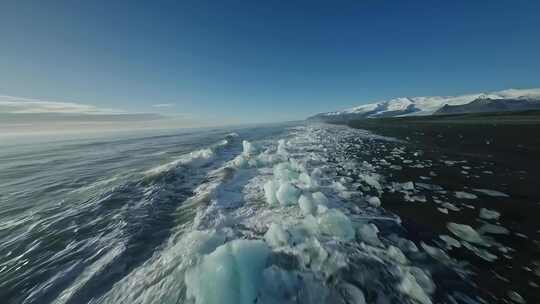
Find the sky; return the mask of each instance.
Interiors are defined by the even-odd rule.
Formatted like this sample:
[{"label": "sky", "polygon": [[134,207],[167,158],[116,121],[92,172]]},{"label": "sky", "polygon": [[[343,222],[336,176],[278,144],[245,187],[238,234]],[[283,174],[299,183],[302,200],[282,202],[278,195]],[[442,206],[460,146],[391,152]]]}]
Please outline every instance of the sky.
[{"label": "sky", "polygon": [[282,121],[303,119],[312,114],[342,109],[375,101],[404,96],[452,95],[507,89],[539,87],[540,80],[540,1],[395,1],[373,0],[339,1],[98,1],[31,1],[5,0],[0,6],[0,119],[12,125],[25,125],[29,117],[41,121],[52,115],[100,121],[101,117],[138,121],[167,121],[167,126],[190,126]]}]

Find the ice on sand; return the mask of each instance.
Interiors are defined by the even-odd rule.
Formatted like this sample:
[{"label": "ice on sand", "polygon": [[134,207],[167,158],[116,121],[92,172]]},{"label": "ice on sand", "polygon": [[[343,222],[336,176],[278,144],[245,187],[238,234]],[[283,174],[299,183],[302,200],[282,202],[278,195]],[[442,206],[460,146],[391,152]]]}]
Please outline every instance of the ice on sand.
[{"label": "ice on sand", "polygon": [[479,233],[470,226],[462,224],[452,223],[452,222],[447,224],[447,228],[455,235],[459,238],[465,241],[485,246],[490,246],[482,237]]},{"label": "ice on sand", "polygon": [[486,208],[482,208],[479,214],[480,218],[487,220],[492,220],[492,219],[496,220],[500,217],[500,213],[496,211],[487,209]]},{"label": "ice on sand", "polygon": [[475,191],[489,196],[496,197],[508,197],[510,196],[506,194],[499,191],[487,189],[472,189]]},{"label": "ice on sand", "polygon": [[398,287],[400,291],[414,299],[423,304],[431,304],[432,302],[430,298],[426,293],[422,287],[420,286],[415,277],[412,273],[408,272],[403,277],[401,282]]},{"label": "ice on sand", "polygon": [[456,197],[460,199],[475,199],[478,197],[474,194],[462,191],[456,191],[455,194]]},{"label": "ice on sand", "polygon": [[366,199],[369,204],[375,207],[377,207],[381,206],[381,201],[378,197],[374,196],[370,196]]},{"label": "ice on sand", "polygon": [[457,240],[447,235],[441,235],[438,237],[446,243],[447,250],[448,249],[452,249],[450,248],[455,247],[457,248],[461,247],[461,243]]}]

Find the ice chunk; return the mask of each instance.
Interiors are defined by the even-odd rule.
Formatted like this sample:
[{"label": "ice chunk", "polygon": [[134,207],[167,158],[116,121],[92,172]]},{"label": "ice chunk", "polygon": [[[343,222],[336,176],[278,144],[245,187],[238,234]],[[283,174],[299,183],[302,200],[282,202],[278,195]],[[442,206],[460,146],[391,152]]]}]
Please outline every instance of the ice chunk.
[{"label": "ice chunk", "polygon": [[514,291],[510,291],[508,294],[509,298],[513,301],[520,304],[525,304],[526,302],[522,296],[518,293]]},{"label": "ice chunk", "polygon": [[270,206],[278,205],[279,203],[276,196],[277,189],[276,183],[272,180],[268,180],[264,185],[264,192],[266,201]]},{"label": "ice chunk", "polygon": [[273,171],[275,179],[281,181],[290,181],[298,179],[299,175],[299,173],[294,169],[292,167],[291,163],[287,162],[283,162],[276,165],[274,167]]},{"label": "ice chunk", "polygon": [[278,142],[277,153],[278,154],[285,156],[289,155],[288,154],[288,151],[286,149],[286,143],[284,139],[280,139]]},{"label": "ice chunk", "polygon": [[470,226],[462,224],[452,223],[452,222],[447,224],[447,228],[455,235],[461,239],[471,243],[473,243],[485,246],[489,246],[479,233]]},{"label": "ice chunk", "polygon": [[321,168],[316,168],[312,170],[311,176],[314,178],[319,178],[323,176],[324,174]]},{"label": "ice chunk", "polygon": [[447,235],[440,235],[439,238],[445,242],[448,249],[452,249],[450,248],[455,247],[457,248],[461,247],[461,243],[457,240]]},{"label": "ice chunk", "polygon": [[381,206],[381,202],[379,198],[375,196],[370,196],[367,198],[367,202],[371,205],[375,207],[377,207]]},{"label": "ice chunk", "polygon": [[318,220],[319,225],[319,229],[322,233],[327,235],[332,236],[346,240],[352,240],[355,236],[355,232],[352,226],[351,222],[348,217],[341,212],[335,209],[331,209],[321,215]]},{"label": "ice chunk", "polygon": [[395,245],[403,251],[408,252],[418,252],[418,248],[414,242],[405,238],[400,237],[395,234],[392,234],[387,237],[391,240],[391,241],[395,243]]},{"label": "ice chunk", "polygon": [[498,257],[484,249],[480,248],[477,247],[472,244],[465,242],[463,242],[463,247],[464,247],[469,250],[475,254],[479,257],[487,261],[491,262],[495,261]]},{"label": "ice chunk", "polygon": [[317,205],[317,213],[319,214],[323,214],[327,212],[328,211],[328,207],[325,205],[324,205],[320,204],[322,205]]},{"label": "ice chunk", "polygon": [[422,195],[412,195],[412,196],[408,193],[404,195],[404,200],[410,202],[426,202],[427,200],[426,196]]},{"label": "ice chunk", "polygon": [[215,250],[218,246],[222,245],[225,241],[225,237],[219,234],[214,231],[202,231],[196,230],[186,234],[182,241],[183,242],[183,246],[186,250],[192,254],[200,254],[202,255],[207,254]]},{"label": "ice chunk", "polygon": [[289,235],[287,231],[285,230],[279,225],[275,223],[272,223],[267,231],[264,236],[266,243],[270,245],[271,247],[276,248],[287,246],[289,242]]},{"label": "ice chunk", "polygon": [[278,190],[276,194],[276,197],[279,202],[282,206],[286,206],[296,204],[300,195],[300,190],[294,186],[294,185],[289,182],[285,182],[280,185]]},{"label": "ice chunk", "polygon": [[260,298],[257,299],[257,303],[289,303],[297,297],[298,290],[303,288],[301,278],[297,273],[284,270],[273,265],[263,271],[263,286],[260,291]]},{"label": "ice chunk", "polygon": [[439,212],[446,214],[448,214],[448,209],[444,208],[439,208],[441,207],[437,208]]},{"label": "ice chunk", "polygon": [[342,183],[338,182],[334,182],[332,185],[333,188],[338,192],[342,192],[347,191],[347,189]]},{"label": "ice chunk", "polygon": [[247,159],[246,159],[245,155],[241,154],[234,158],[232,162],[234,163],[232,164],[238,168],[244,168],[248,167],[249,164]]},{"label": "ice chunk", "polygon": [[488,220],[495,219],[495,220],[499,218],[500,217],[500,213],[496,211],[487,209],[486,208],[482,208],[480,211],[480,215],[479,213],[480,218]]},{"label": "ice chunk", "polygon": [[370,223],[368,224],[362,224],[358,229],[358,238],[368,244],[374,246],[379,246],[382,244],[378,237],[379,230],[378,229],[374,224]]},{"label": "ice chunk", "polygon": [[382,188],[382,187],[379,181],[380,177],[378,174],[360,174],[358,177],[362,180],[368,185],[380,191]]},{"label": "ice chunk", "polygon": [[279,159],[275,154],[271,154],[266,151],[262,153],[260,153],[257,157],[257,161],[259,164],[260,165],[270,165],[278,161]]},{"label": "ice chunk", "polygon": [[390,245],[387,250],[386,254],[392,259],[397,262],[401,264],[407,264],[408,262],[407,258],[406,257],[400,249],[392,245]]},{"label": "ice chunk", "polygon": [[407,272],[403,277],[401,282],[398,287],[399,290],[410,297],[423,304],[431,304],[432,302],[430,298],[418,283],[414,275],[409,272]]},{"label": "ice chunk", "polygon": [[318,183],[315,177],[313,177],[304,172],[299,175],[299,180],[302,184],[302,186],[306,189],[315,189],[319,187]]},{"label": "ice chunk", "polygon": [[414,184],[414,183],[410,181],[408,182],[402,183],[401,182],[400,187],[402,190],[406,190],[408,191],[413,190],[415,189]]},{"label": "ice chunk", "polygon": [[185,277],[185,281],[187,289],[186,293],[188,298],[194,298],[196,304],[232,303],[245,304],[251,304],[255,302],[259,288],[263,279],[263,273],[270,250],[266,244],[262,241],[254,240],[234,240],[218,247],[215,251],[207,255],[202,259],[201,263],[187,271]]},{"label": "ice chunk", "polygon": [[242,144],[243,146],[243,153],[248,156],[250,156],[255,153],[255,146],[254,148],[253,144],[246,140],[243,140]]},{"label": "ice chunk", "polygon": [[460,211],[460,209],[454,205],[450,203],[446,202],[442,204],[442,208],[443,207],[450,210],[455,211]]},{"label": "ice chunk", "polygon": [[427,294],[432,294],[436,291],[436,286],[428,272],[425,271],[417,267],[411,267],[409,270],[410,272],[415,278],[417,282],[421,287]]},{"label": "ice chunk", "polygon": [[315,212],[317,207],[313,200],[312,196],[310,193],[306,193],[301,195],[298,201],[300,209],[304,215],[313,215]]},{"label": "ice chunk", "polygon": [[499,234],[509,234],[510,232],[508,229],[502,226],[498,225],[489,224],[485,224],[479,229],[480,233]]},{"label": "ice chunk", "polygon": [[462,191],[456,191],[455,194],[456,197],[460,199],[475,199],[478,197],[474,194]]},{"label": "ice chunk", "polygon": [[444,190],[442,187],[437,185],[425,183],[418,183],[418,182],[414,184],[419,188],[427,190],[435,191],[439,191]]},{"label": "ice chunk", "polygon": [[316,205],[321,205],[325,206],[328,204],[328,200],[326,196],[321,192],[316,192],[312,194],[312,196],[313,200]]},{"label": "ice chunk", "polygon": [[421,246],[430,256],[439,261],[445,263],[451,262],[452,261],[450,257],[446,254],[446,252],[436,247],[430,246],[426,244],[423,242],[421,242]]},{"label": "ice chunk", "polygon": [[489,196],[496,197],[508,197],[510,196],[506,194],[495,190],[485,189],[472,189],[475,191]]},{"label": "ice chunk", "polygon": [[362,291],[355,286],[351,284],[347,283],[345,283],[340,286],[343,294],[347,303],[361,304],[365,304],[366,303],[364,295]]}]

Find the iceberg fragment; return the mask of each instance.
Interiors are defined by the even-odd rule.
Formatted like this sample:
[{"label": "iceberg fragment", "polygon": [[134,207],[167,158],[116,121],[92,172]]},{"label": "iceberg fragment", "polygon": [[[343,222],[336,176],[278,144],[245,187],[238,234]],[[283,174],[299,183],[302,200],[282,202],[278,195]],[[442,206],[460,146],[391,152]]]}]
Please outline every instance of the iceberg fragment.
[{"label": "iceberg fragment", "polygon": [[237,304],[251,304],[255,302],[259,288],[263,278],[263,270],[265,267],[267,258],[270,252],[268,247],[263,241],[253,240],[234,240],[218,247],[217,249],[203,258],[201,263],[186,272],[185,281],[187,288],[187,297],[195,299],[195,304],[239,303]]},{"label": "iceberg fragment", "polygon": [[289,243],[289,235],[286,230],[285,230],[279,225],[275,223],[272,223],[267,231],[264,236],[266,243],[268,243],[271,247],[276,248],[287,246]]},{"label": "iceberg fragment", "polygon": [[492,219],[496,220],[500,217],[500,213],[496,211],[487,209],[486,208],[482,208],[480,211],[480,215],[479,213],[480,218],[487,220],[492,220]]},{"label": "iceberg fragment", "polygon": [[355,232],[352,226],[351,222],[348,217],[341,212],[335,209],[331,209],[321,215],[318,220],[319,228],[322,233],[327,235],[332,236],[346,240],[352,240],[355,236]]},{"label": "iceberg fragment", "polygon": [[293,185],[293,184],[289,182],[285,182],[280,185],[278,190],[276,194],[276,197],[280,204],[283,206],[293,205],[297,203],[300,195],[300,190]]},{"label": "iceberg fragment", "polygon": [[375,207],[379,207],[381,206],[381,202],[379,198],[375,196],[370,196],[367,198],[367,202],[371,205]]},{"label": "iceberg fragment", "polygon": [[300,209],[304,215],[313,215],[315,212],[317,207],[313,200],[312,196],[310,193],[306,193],[301,195],[298,201]]},{"label": "iceberg fragment", "polygon": [[378,237],[379,230],[378,229],[374,224],[370,223],[368,224],[362,224],[358,229],[358,238],[362,241],[370,245],[374,246],[378,246],[383,245]]},{"label": "iceberg fragment", "polygon": [[325,206],[328,204],[328,200],[326,196],[321,192],[316,192],[312,194],[312,196],[313,200],[316,205],[321,206],[319,205]]},{"label": "iceberg fragment", "polygon": [[419,302],[423,304],[431,304],[432,302],[430,298],[419,284],[416,279],[414,275],[409,272],[407,272],[403,277],[401,282],[398,287],[400,291]]},{"label": "iceberg fragment", "polygon": [[269,205],[274,206],[279,204],[279,200],[278,202],[276,195],[277,189],[276,183],[272,180],[270,180],[265,183],[263,187],[266,201]]},{"label": "iceberg fragment", "polygon": [[477,244],[488,247],[490,246],[482,237],[479,233],[470,226],[463,224],[451,223],[447,223],[447,228],[455,235],[459,238],[463,240],[468,242]]},{"label": "iceberg fragment", "polygon": [[455,194],[456,197],[460,199],[475,199],[478,197],[474,194],[462,191],[456,191]]}]

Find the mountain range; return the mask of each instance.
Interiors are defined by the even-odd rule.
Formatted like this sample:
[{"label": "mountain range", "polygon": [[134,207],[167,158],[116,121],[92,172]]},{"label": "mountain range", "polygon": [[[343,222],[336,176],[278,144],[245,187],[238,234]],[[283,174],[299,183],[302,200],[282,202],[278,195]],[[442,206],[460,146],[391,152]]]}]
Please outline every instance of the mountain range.
[{"label": "mountain range", "polygon": [[453,96],[406,97],[401,97],[362,105],[340,111],[321,113],[315,115],[308,118],[310,120],[316,120],[329,122],[353,119],[392,117],[437,115],[488,112],[515,111],[540,109],[540,88],[533,89],[511,89],[488,93],[482,93]]}]

